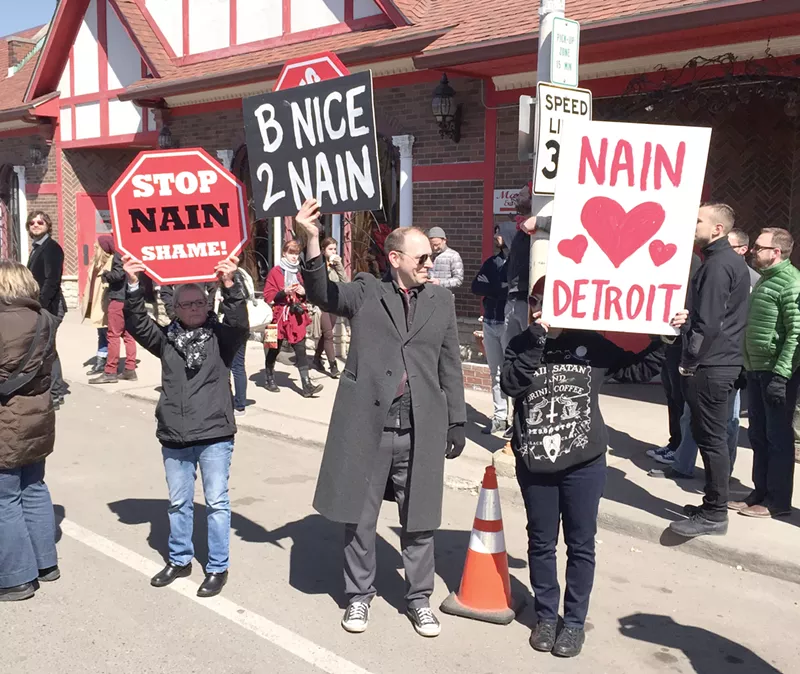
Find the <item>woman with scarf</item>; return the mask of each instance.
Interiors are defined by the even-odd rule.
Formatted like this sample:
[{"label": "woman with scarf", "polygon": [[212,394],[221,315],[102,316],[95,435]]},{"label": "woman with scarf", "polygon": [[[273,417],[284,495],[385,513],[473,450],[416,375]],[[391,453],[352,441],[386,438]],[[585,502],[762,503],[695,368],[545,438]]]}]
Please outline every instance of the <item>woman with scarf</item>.
[{"label": "woman with scarf", "polygon": [[87,372],[87,376],[97,375],[104,372],[108,354],[108,299],[106,295],[106,290],[108,286],[103,277],[104,272],[110,272],[112,267],[114,249],[113,238],[109,235],[100,235],[94,245],[94,255],[90,271],[82,297],[81,312],[82,320],[89,319],[97,330],[98,338],[98,346],[95,362],[91,369]]},{"label": "woman with scarf", "polygon": [[[595,572],[595,540],[599,502],[605,486],[608,434],[599,406],[600,387],[612,376],[620,382],[641,383],[649,381],[659,372],[665,356],[665,341],[655,340],[642,353],[627,352],[595,331],[552,329],[540,319],[544,282],[542,278],[533,289],[534,322],[508,343],[501,375],[501,389],[514,400],[512,448],[516,458],[516,473],[527,515],[529,568],[538,622],[530,637],[531,648],[563,657],[578,656],[585,640],[584,629]],[[560,592],[555,551],[561,526],[567,550],[563,627],[557,635]],[[680,310],[668,324],[675,329],[684,324],[688,313]]]},{"label": "woman with scarf", "polygon": [[277,324],[278,344],[271,348],[266,345],[265,381],[267,390],[274,393],[280,390],[274,380],[274,366],[284,341],[288,342],[293,349],[301,381],[303,397],[309,398],[321,391],[324,386],[312,384],[309,374],[309,368],[305,345],[306,328],[312,322],[305,304],[305,293],[299,260],[301,248],[297,241],[289,241],[284,244],[280,261],[269,273],[265,282],[264,295],[265,301],[273,305],[273,321]]},{"label": "woman with scarf", "polygon": [[[340,376],[335,354],[334,339],[334,330],[337,320],[337,316],[325,312],[321,312],[319,321],[321,334],[317,345],[313,362],[313,367],[317,370],[326,374],[335,379]],[[321,241],[321,249],[325,258],[329,279],[336,283],[345,283],[347,279],[341,257],[337,254],[338,242],[330,236]],[[324,350],[329,364],[330,372],[326,371],[321,358]]]},{"label": "woman with scarf", "polygon": [[162,327],[148,316],[138,274],[144,271],[143,263],[126,256],[124,266],[127,279],[125,310],[126,327],[138,343],[162,362],[161,394],[156,411],[157,423],[156,437],[160,441],[169,492],[169,560],[164,568],[150,580],[153,587],[164,587],[180,577],[189,576],[192,569],[194,484],[198,463],[200,468],[206,505],[208,536],[208,564],[197,596],[210,597],[219,594],[228,578],[230,523],[231,517],[228,482],[236,429],[230,385],[231,366],[236,354],[248,338],[249,324],[243,289],[236,279],[238,258],[232,255],[214,268],[222,286],[221,323],[213,312],[209,312],[206,291],[195,283],[175,287],[173,306],[176,317],[168,326]]}]

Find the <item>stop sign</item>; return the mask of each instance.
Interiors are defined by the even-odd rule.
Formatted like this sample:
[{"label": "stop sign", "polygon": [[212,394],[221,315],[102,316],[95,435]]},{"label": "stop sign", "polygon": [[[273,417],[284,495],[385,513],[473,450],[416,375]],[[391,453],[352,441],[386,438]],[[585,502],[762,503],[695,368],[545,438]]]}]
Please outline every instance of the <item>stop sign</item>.
[{"label": "stop sign", "polygon": [[278,91],[324,80],[335,79],[349,74],[349,72],[336,55],[330,52],[324,52],[313,55],[301,57],[287,61],[282,70],[273,91]]},{"label": "stop sign", "polygon": [[245,202],[245,190],[242,184],[202,148],[160,151],[145,151],[139,154],[108,193],[115,239],[118,249],[143,262],[149,275],[161,284],[215,281],[214,266],[230,254],[239,254],[248,237]]}]

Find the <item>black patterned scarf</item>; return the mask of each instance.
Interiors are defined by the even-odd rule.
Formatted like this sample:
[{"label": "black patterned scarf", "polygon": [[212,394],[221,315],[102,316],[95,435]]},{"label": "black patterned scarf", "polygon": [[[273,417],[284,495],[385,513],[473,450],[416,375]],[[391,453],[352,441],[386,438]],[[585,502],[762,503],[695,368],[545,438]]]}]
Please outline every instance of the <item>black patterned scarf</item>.
[{"label": "black patterned scarf", "polygon": [[207,342],[213,337],[213,326],[219,322],[216,315],[210,313],[205,323],[200,327],[188,330],[176,319],[167,327],[167,337],[170,342],[186,362],[186,369],[192,372],[198,372],[207,358]]}]

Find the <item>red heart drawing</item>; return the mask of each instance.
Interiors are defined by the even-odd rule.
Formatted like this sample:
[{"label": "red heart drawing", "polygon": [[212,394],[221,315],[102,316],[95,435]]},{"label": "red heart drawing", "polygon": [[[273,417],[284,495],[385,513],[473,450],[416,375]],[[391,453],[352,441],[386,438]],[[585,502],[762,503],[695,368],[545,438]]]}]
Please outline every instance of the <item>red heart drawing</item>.
[{"label": "red heart drawing", "polygon": [[651,242],[649,246],[649,251],[651,259],[657,267],[662,265],[671,259],[677,251],[677,246],[674,244],[667,244],[657,239]]},{"label": "red heart drawing", "polygon": [[587,201],[581,212],[581,222],[588,233],[604,252],[615,267],[619,268],[622,263],[640,248],[657,233],[663,224],[666,213],[660,204],[653,202],[645,202],[638,205],[628,212],[615,200],[605,197],[594,197]]},{"label": "red heart drawing", "polygon": [[565,257],[573,260],[576,264],[580,264],[588,246],[588,242],[585,236],[578,235],[572,239],[565,239],[559,242],[557,248],[559,253]]}]

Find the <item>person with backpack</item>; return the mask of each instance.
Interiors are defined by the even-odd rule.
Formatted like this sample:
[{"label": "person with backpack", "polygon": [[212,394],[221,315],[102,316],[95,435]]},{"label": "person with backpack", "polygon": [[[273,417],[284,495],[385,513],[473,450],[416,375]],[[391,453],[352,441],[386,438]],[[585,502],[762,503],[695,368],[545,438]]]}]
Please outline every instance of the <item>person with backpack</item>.
[{"label": "person with backpack", "polygon": [[40,289],[31,272],[23,265],[10,261],[0,261],[0,601],[16,601],[34,597],[38,582],[56,581],[60,576],[55,540],[56,528],[52,500],[44,480],[46,459],[53,451],[55,439],[55,412],[50,393],[52,368],[55,357],[55,336],[59,321],[39,305]]}]

